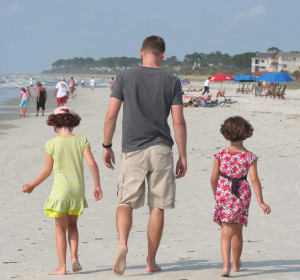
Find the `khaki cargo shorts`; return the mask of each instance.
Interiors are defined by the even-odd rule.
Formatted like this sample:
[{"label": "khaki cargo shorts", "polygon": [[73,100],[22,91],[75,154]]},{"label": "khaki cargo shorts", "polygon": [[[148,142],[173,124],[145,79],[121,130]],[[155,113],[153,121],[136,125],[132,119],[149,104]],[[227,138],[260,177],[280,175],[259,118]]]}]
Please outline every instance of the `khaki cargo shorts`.
[{"label": "khaki cargo shorts", "polygon": [[135,209],[144,206],[146,184],[144,183],[147,179],[148,193],[148,206],[155,208],[166,209],[175,207],[175,179],[173,157],[172,149],[168,146],[163,144],[157,144],[157,145],[149,147],[145,149],[127,153],[122,153],[122,161],[118,187],[118,205],[126,205]]}]

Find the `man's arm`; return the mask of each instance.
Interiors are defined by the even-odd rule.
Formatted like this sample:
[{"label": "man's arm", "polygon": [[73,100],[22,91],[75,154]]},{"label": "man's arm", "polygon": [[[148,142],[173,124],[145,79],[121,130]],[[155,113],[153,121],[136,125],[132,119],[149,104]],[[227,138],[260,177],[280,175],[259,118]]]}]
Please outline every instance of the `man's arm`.
[{"label": "man's arm", "polygon": [[172,106],[171,107],[171,112],[172,114],[174,131],[175,139],[177,146],[179,154],[179,158],[177,162],[176,169],[176,178],[180,178],[184,176],[187,170],[187,162],[186,145],[187,139],[186,124],[183,113],[183,105],[174,105]]},{"label": "man's arm", "polygon": [[[122,101],[116,98],[112,97],[111,96],[109,107],[106,116],[104,126],[104,140],[103,145],[108,145],[112,143],[112,140],[115,130],[117,118],[122,102]],[[110,148],[104,148],[103,153],[103,160],[105,165],[109,168],[114,169],[115,160],[113,150]]]},{"label": "man's arm", "polygon": [[56,87],[55,91],[55,95],[54,93],[56,99],[58,90]]}]

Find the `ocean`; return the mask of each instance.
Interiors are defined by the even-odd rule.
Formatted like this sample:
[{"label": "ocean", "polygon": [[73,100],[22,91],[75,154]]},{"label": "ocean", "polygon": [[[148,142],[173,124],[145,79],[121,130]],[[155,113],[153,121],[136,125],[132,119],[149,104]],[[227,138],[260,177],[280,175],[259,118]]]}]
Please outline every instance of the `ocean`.
[{"label": "ocean", "polygon": [[[38,80],[46,88],[49,95],[54,94],[56,84],[60,81],[61,76],[31,75],[0,75],[0,115],[6,113],[4,114],[14,113],[18,112],[19,98],[20,92],[20,88],[24,87],[25,88],[30,85],[30,77],[34,85]],[[109,87],[109,79],[95,78],[96,82],[96,87]],[[88,87],[90,78],[84,78],[85,87]],[[78,79],[78,87],[81,87],[81,77],[73,77]],[[11,101],[16,100],[15,105],[8,105],[7,102]],[[34,97],[34,90],[35,89],[31,88],[31,96]],[[66,77],[66,82],[69,83],[69,77]]]}]

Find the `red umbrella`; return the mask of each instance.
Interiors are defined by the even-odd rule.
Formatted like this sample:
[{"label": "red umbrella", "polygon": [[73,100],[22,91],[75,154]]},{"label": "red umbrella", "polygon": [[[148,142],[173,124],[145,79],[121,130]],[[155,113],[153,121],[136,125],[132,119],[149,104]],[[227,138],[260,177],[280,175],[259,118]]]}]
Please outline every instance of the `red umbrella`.
[{"label": "red umbrella", "polygon": [[231,76],[227,74],[221,73],[219,73],[214,75],[210,78],[211,83],[212,82],[221,82],[221,89],[222,87],[222,81],[231,81],[235,79]]}]

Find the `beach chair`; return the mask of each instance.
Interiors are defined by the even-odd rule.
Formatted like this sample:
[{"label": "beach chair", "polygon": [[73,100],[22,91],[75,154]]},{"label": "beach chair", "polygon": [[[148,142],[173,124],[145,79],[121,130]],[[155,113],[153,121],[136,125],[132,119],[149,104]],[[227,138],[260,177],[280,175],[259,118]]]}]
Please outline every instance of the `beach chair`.
[{"label": "beach chair", "polygon": [[248,93],[249,91],[249,82],[243,90],[242,93]]},{"label": "beach chair", "polygon": [[277,98],[280,99],[280,98],[285,99],[285,95],[286,85],[285,85],[282,90],[279,90],[273,93],[273,98],[279,97]]},{"label": "beach chair", "polygon": [[278,84],[275,84],[274,88],[270,88],[266,93],[265,97],[269,97],[268,96],[272,97],[277,90],[278,92]]},{"label": "beach chair", "polygon": [[242,92],[244,90],[245,84],[243,84],[242,87],[237,89],[236,93]]}]

